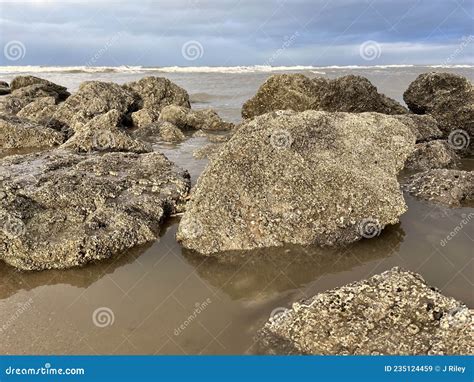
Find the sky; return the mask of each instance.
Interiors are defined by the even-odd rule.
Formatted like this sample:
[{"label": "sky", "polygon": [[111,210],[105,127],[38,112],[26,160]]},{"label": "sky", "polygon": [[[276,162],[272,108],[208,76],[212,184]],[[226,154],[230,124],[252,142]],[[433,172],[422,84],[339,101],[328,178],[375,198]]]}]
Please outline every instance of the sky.
[{"label": "sky", "polygon": [[109,0],[34,0],[26,1],[0,0],[0,46],[3,50],[0,65],[131,66],[224,66],[251,65],[294,66],[417,64],[474,64],[474,0],[332,0],[239,0],[176,0],[172,1],[146,0],[115,1]]}]

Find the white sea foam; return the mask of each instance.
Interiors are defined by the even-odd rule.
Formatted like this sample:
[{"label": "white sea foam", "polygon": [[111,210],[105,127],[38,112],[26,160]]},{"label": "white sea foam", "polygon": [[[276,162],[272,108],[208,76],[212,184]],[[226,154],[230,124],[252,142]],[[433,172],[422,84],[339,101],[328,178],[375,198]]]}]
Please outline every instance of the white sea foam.
[{"label": "white sea foam", "polygon": [[[383,69],[408,68],[416,66],[414,65],[385,65],[363,66],[354,65],[346,66],[280,66],[276,67],[261,65],[253,66],[211,67],[212,66],[190,67],[181,67],[177,66],[165,67],[122,66],[113,67],[67,66],[0,66],[0,74],[23,73],[146,73],[150,72],[163,73],[243,73],[297,71],[310,71],[316,74],[326,74],[326,71],[335,70],[360,70]],[[474,65],[428,65],[422,67],[431,68],[474,68]]]}]

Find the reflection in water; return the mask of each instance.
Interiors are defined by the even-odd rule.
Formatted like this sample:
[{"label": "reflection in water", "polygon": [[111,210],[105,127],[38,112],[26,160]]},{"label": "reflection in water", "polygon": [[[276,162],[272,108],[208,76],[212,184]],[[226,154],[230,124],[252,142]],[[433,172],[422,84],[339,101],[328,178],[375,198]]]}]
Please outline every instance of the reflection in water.
[{"label": "reflection in water", "polygon": [[262,289],[269,296],[289,290],[302,287],[321,276],[350,270],[355,267],[374,260],[379,260],[398,250],[400,244],[403,240],[404,232],[399,225],[387,229],[377,238],[370,240],[364,240],[342,248],[323,248],[315,246],[300,246],[296,245],[239,252],[228,252],[217,257],[204,258],[193,252],[183,248],[182,253],[189,263],[195,266],[200,276],[212,285],[228,294],[233,299],[251,299],[262,293]]}]

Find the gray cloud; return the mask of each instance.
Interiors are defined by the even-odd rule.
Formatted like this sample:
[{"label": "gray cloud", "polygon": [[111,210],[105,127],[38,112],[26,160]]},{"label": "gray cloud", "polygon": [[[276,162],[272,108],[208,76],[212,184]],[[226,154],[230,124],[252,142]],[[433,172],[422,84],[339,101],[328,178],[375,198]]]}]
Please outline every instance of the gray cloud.
[{"label": "gray cloud", "polygon": [[[441,64],[451,57],[450,63],[472,63],[472,45],[463,47],[463,39],[473,34],[473,9],[469,1],[411,0],[388,1],[350,0],[329,1],[289,0],[238,1],[234,0],[211,1],[197,0],[159,1],[82,1],[36,0],[27,2],[15,1],[0,1],[0,42],[2,46],[13,40],[21,41],[26,48],[26,55],[21,61],[11,62],[2,57],[1,65],[84,65],[94,57],[96,65],[145,65],[149,66],[192,65],[249,65],[270,63],[274,65],[326,65],[420,63]],[[183,44],[191,40],[199,41],[204,51],[201,57],[194,61],[185,60],[181,52]],[[374,60],[364,60],[359,51],[360,45],[369,40],[377,41],[381,51]]]}]

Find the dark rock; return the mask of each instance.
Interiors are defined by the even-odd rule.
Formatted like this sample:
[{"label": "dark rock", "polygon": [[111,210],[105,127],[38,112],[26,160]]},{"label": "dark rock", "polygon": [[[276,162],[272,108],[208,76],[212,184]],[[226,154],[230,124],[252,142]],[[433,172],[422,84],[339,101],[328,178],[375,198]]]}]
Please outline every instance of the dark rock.
[{"label": "dark rock", "polygon": [[413,112],[419,114],[430,114],[436,119],[439,124],[440,128],[447,137],[450,132],[459,129],[465,130],[472,137],[474,133],[474,94],[472,84],[467,78],[455,74],[430,72],[419,75],[416,80],[411,83],[403,96],[406,103]]},{"label": "dark rock", "polygon": [[350,112],[377,112],[387,114],[400,114],[407,113],[406,109],[397,102],[377,92],[376,88],[366,78],[352,75],[342,77],[332,80],[317,77],[311,80],[302,74],[283,74],[271,76],[258,90],[256,95],[244,104],[242,110],[242,118],[252,118],[258,115],[277,110],[292,110],[296,111],[315,110]]},{"label": "dark rock", "polygon": [[409,157],[405,165],[405,168],[413,170],[423,171],[431,169],[442,168],[455,168],[459,161],[459,157],[446,141],[437,140],[428,142],[415,144],[415,150]]},{"label": "dark rock", "polygon": [[49,152],[4,158],[0,162],[0,187],[3,193],[0,203],[0,213],[3,224],[0,228],[0,259],[17,268],[24,270],[63,269],[115,256],[133,247],[156,239],[162,222],[166,216],[181,211],[190,187],[189,173],[177,168],[160,153],[135,154],[118,152],[101,154],[80,155],[61,150],[55,150]]},{"label": "dark rock", "polygon": [[159,113],[163,107],[170,105],[176,105],[190,108],[189,96],[187,91],[165,78],[159,77],[150,77],[152,76],[143,78],[138,81],[129,83],[123,85],[124,88],[133,92],[138,96],[138,109],[146,108]]}]

